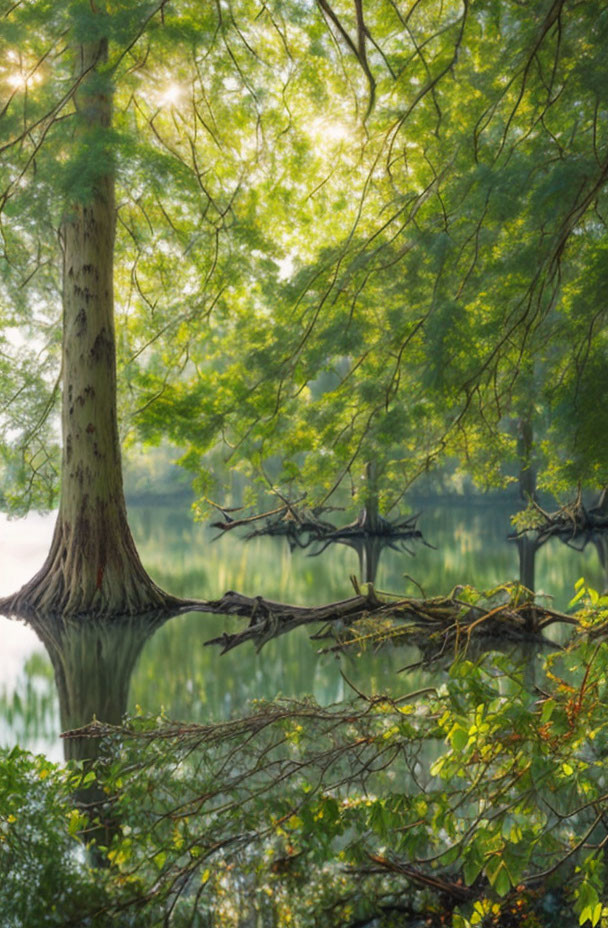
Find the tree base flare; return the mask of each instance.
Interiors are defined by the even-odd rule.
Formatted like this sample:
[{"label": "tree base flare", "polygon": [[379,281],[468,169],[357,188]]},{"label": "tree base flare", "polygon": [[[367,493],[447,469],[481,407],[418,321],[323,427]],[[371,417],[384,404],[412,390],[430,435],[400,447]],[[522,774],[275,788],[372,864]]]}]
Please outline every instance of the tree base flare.
[{"label": "tree base flare", "polygon": [[172,596],[155,584],[145,571],[138,554],[126,521],[120,534],[114,532],[110,535],[102,531],[92,532],[82,525],[72,527],[59,517],[49,553],[41,570],[15,594],[0,601],[0,613],[26,616],[33,613],[43,616],[96,617],[134,616],[160,610],[169,613],[178,612],[185,602]]}]

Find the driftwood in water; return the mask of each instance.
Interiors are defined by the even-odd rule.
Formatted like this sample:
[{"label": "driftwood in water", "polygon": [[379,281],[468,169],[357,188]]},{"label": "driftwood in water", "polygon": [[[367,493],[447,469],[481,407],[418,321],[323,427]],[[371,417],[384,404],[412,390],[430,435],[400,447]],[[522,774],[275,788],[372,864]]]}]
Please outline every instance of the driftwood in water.
[{"label": "driftwood in water", "polygon": [[337,650],[352,646],[375,646],[390,642],[395,644],[412,643],[435,657],[452,648],[457,651],[469,643],[472,637],[491,637],[503,640],[520,641],[536,638],[551,624],[559,622],[576,625],[575,619],[527,599],[516,602],[512,598],[499,604],[468,602],[459,596],[463,588],[456,588],[449,596],[429,599],[400,598],[379,593],[369,584],[366,592],[338,602],[314,607],[305,607],[276,602],[258,597],[249,597],[230,591],[220,600],[206,604],[210,612],[248,617],[249,625],[237,633],[226,632],[205,644],[221,645],[222,654],[247,641],[252,641],[258,649],[270,640],[303,625],[329,623],[341,629]]},{"label": "driftwood in water", "polygon": [[512,539],[518,539],[531,533],[535,534],[535,547],[538,549],[552,537],[557,537],[564,542],[581,550],[591,541],[603,534],[608,534],[608,492],[604,489],[595,505],[588,508],[584,505],[580,491],[574,500],[554,512],[550,513],[543,509],[536,501],[532,500],[530,505],[533,511],[534,518],[530,524],[511,536]]},{"label": "driftwood in water", "polygon": [[[229,590],[218,600],[180,600],[173,608],[141,616],[141,621],[149,633],[172,617],[189,612],[195,612],[245,618],[249,622],[238,632],[225,632],[205,644],[220,645],[223,653],[250,640],[258,650],[269,641],[304,625],[326,625],[337,640],[332,650],[342,650],[352,647],[377,647],[387,644],[412,644],[419,648],[427,661],[458,652],[478,640],[507,642],[542,641],[542,632],[556,622],[579,626],[576,619],[532,601],[523,587],[506,585],[484,599],[471,596],[470,588],[456,587],[449,596],[419,599],[377,592],[371,583],[361,589],[356,579],[352,578],[356,596],[319,606],[305,606],[279,602],[258,596],[253,597]],[[122,635],[125,621],[133,622],[133,617],[118,616],[92,617],[83,615],[70,617],[72,626],[95,629],[104,625],[115,626]],[[55,634],[58,617],[23,613],[19,615],[35,628],[42,637]],[[324,638],[323,632],[316,632],[314,639]],[[17,618],[14,612],[4,612]]]},{"label": "driftwood in water", "polygon": [[231,531],[237,528],[250,525],[253,523],[264,520],[272,522],[276,520],[280,521],[290,517],[297,520],[298,516],[297,505],[305,498],[303,497],[291,503],[285,500],[281,505],[273,509],[263,512],[240,518],[234,518],[231,514],[242,511],[243,507],[227,508],[218,505],[210,500],[208,502],[222,514],[224,519],[210,523],[211,527],[217,528],[224,532]]},{"label": "driftwood in water", "polygon": [[337,526],[325,520],[319,519],[314,510],[303,510],[297,519],[282,517],[271,520],[262,527],[251,532],[247,537],[251,538],[261,535],[286,535],[301,547],[307,547],[313,542],[322,542],[324,547],[333,542],[354,540],[368,536],[375,536],[385,539],[388,544],[392,540],[408,538],[415,539],[422,539],[422,533],[416,527],[418,515],[412,516],[396,522],[391,522],[381,517],[375,520],[373,528],[369,523],[365,508],[354,521],[344,526]]}]

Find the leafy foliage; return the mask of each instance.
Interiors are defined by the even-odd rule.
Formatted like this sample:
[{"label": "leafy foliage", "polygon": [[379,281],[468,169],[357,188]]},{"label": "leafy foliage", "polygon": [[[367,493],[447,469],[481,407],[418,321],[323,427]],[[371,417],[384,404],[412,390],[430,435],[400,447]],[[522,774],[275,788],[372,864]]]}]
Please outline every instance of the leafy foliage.
[{"label": "leafy foliage", "polygon": [[604,924],[606,887],[603,863],[607,732],[605,712],[608,648],[589,639],[547,657],[535,672],[533,655],[528,663],[491,652],[475,662],[456,661],[443,683],[398,698],[360,697],[357,702],[324,708],[311,701],[257,702],[246,716],[214,725],[179,724],[164,718],[138,716],[119,728],[96,723],[77,734],[103,739],[105,759],[96,766],[94,787],[104,789],[97,813],[116,822],[114,837],[108,849],[108,889],[120,896],[103,902],[107,912],[144,909],[150,924],[237,925],[244,912],[256,912],[264,925],[354,925],[362,922],[426,924],[551,926],[570,922],[573,912],[581,925]]},{"label": "leafy foliage", "polygon": [[[472,649],[462,651],[447,673],[412,693],[367,696],[356,689],[357,699],[324,708],[311,699],[256,701],[246,715],[214,724],[177,723],[165,717],[140,714],[118,726],[96,722],[65,737],[89,740],[96,765],[59,767],[18,749],[3,754],[0,769],[0,900],[15,914],[11,925],[95,924],[238,926],[246,915],[266,926],[392,924],[550,928],[561,924],[604,925],[608,919],[604,860],[606,791],[608,650],[605,640],[608,601],[580,579],[572,603],[578,628],[572,644],[541,659],[530,646],[525,654],[488,651],[473,660]],[[84,845],[105,868],[93,872],[85,862]],[[467,588],[462,600],[478,604],[481,595]]]},{"label": "leafy foliage", "polygon": [[33,756],[15,746],[11,751],[3,750],[0,755],[0,896],[5,924],[10,928],[25,928],[30,925],[59,926],[81,923],[81,914],[103,905],[104,895],[103,881],[84,862],[84,849],[78,833],[86,825],[87,817],[76,809],[71,798],[72,789],[83,776],[73,777],[41,755]]},{"label": "leafy foliage", "polygon": [[[505,480],[504,460],[517,460],[510,420],[526,408],[535,418],[546,485],[559,489],[575,481],[604,484],[606,455],[595,400],[606,365],[603,320],[606,159],[604,53],[608,24],[601,4],[475,2],[372,3],[358,16],[350,4],[238,3],[200,8],[189,2],[117,2],[106,8],[38,1],[12,5],[3,20],[1,81],[8,101],[1,115],[2,312],[28,333],[58,331],[58,237],[66,202],[85,202],[97,172],[113,164],[118,192],[118,233],[115,258],[121,405],[129,440],[155,443],[167,436],[186,451],[182,462],[196,474],[201,497],[211,488],[205,455],[222,441],[227,461],[275,488],[304,485],[319,499],[344,483],[357,498],[366,491],[360,477],[368,460],[377,462],[380,489],[390,504],[421,471],[453,455],[482,483]],[[52,499],[54,476],[52,375],[34,380],[23,362],[2,407],[5,503],[21,507]],[[70,60],[72,43],[101,38],[109,43],[108,65],[95,73],[114,103],[113,126],[81,137]],[[16,399],[28,384],[45,414],[23,429]],[[21,342],[5,345],[8,367],[25,354]],[[52,349],[47,372],[58,365]]]}]

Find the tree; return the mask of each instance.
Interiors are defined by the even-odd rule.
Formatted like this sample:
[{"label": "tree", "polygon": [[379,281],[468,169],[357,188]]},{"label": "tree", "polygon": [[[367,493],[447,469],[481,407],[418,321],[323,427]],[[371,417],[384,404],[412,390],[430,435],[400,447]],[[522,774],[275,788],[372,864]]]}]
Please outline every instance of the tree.
[{"label": "tree", "polygon": [[[191,367],[190,341],[201,338],[201,327],[213,311],[214,328],[209,347],[232,334],[226,308],[236,309],[251,290],[252,275],[277,269],[268,256],[281,250],[270,246],[260,219],[286,195],[284,185],[268,207],[259,201],[280,157],[279,170],[290,172],[288,147],[279,141],[291,128],[303,83],[322,85],[313,68],[299,74],[286,38],[284,12],[291,21],[295,51],[300,40],[313,41],[323,27],[317,20],[304,32],[305,15],[298,6],[266,10],[260,27],[248,1],[237,11],[248,32],[246,37],[232,11],[182,3],[173,12],[162,2],[77,4],[11,4],[4,14],[5,87],[10,88],[4,113],[6,163],[3,185],[5,333],[12,326],[33,332],[33,307],[52,337],[55,359],[58,320],[51,304],[62,291],[62,373],[59,381],[49,382],[47,367],[35,383],[24,360],[18,377],[11,370],[11,357],[28,355],[22,339],[5,339],[8,381],[4,425],[5,501],[23,505],[51,503],[57,480],[52,421],[56,398],[61,392],[63,441],[60,509],[51,551],[43,569],[8,605],[12,608],[76,614],[139,613],[177,603],[154,585],[142,568],[126,522],[121,475],[117,419],[113,290],[120,285],[122,403],[135,382],[154,391],[134,414],[151,409],[154,423],[168,379]],[[27,422],[26,403],[41,392],[35,422]],[[211,436],[221,429],[221,417],[209,416],[203,427]],[[268,81],[269,63],[286,68],[278,83]],[[187,123],[172,104],[188,94]],[[176,260],[182,261],[179,281],[172,273]],[[292,110],[286,100],[287,84],[295,99]],[[204,408],[197,411],[197,423],[206,418]],[[158,343],[161,357],[148,350]],[[257,171],[257,187],[247,178]],[[191,407],[201,399],[193,390]],[[136,317],[125,322],[134,304]],[[265,47],[269,62],[257,52]]]},{"label": "tree", "polygon": [[[15,596],[13,607],[60,613],[137,612],[167,604],[167,598],[148,578],[140,562],[127,523],[123,492],[116,405],[116,368],[113,299],[113,262],[115,231],[114,159],[111,145],[113,89],[111,71],[108,67],[108,37],[106,9],[92,5],[90,18],[84,27],[77,19],[78,10],[68,13],[67,39],[73,71],[67,93],[43,119],[49,132],[67,100],[71,101],[68,156],[74,177],[61,221],[63,339],[62,344],[62,422],[63,446],[60,507],[50,552],[41,571]],[[26,145],[35,130],[35,122],[5,146]],[[44,134],[28,157],[35,170],[37,152],[44,142]],[[26,176],[30,163],[26,162],[22,176]],[[42,67],[42,58],[33,67]],[[26,93],[29,74],[24,79]]]},{"label": "tree", "polygon": [[81,41],[75,46],[74,142],[87,151],[88,196],[68,202],[61,230],[63,261],[62,425],[63,447],[60,508],[49,556],[40,573],[21,591],[20,600],[37,610],[67,613],[99,612],[139,612],[166,604],[167,599],[148,578],[140,563],[127,522],[123,491],[116,405],[116,369],[113,300],[113,261],[115,230],[115,202],[112,157],[108,136],[112,120],[112,87],[104,68],[108,57],[108,37]]},{"label": "tree", "polygon": [[[601,119],[606,105],[602,58],[607,24],[596,4],[574,5],[558,0],[534,8],[501,2],[370,5],[319,2],[316,13],[297,3],[222,5],[202,11],[192,3],[45,4],[9,5],[4,17],[6,162],[3,180],[4,290],[8,325],[37,314],[56,352],[57,228],[64,278],[62,499],[57,530],[47,565],[13,604],[79,612],[137,612],[171,602],[143,572],[126,524],[121,486],[115,396],[111,281],[118,283],[120,396],[130,436],[153,442],[166,435],[188,449],[183,462],[200,473],[207,450],[225,441],[229,460],[264,474],[271,458],[281,457],[280,486],[302,481],[322,499],[348,481],[360,493],[365,463],[375,461],[380,491],[395,501],[417,475],[448,454],[488,475],[513,441],[501,431],[519,376],[546,342],[560,312],[561,380],[590,412],[586,437],[593,435],[592,371],[601,366],[605,346],[584,351],[601,318],[592,307],[599,289],[603,199],[608,168]],[[37,502],[53,493],[56,456],[47,442],[58,385],[44,368],[37,381],[10,376],[4,430],[8,479],[20,470],[26,498]],[[33,425],[25,425],[27,400],[45,386]],[[604,459],[598,446],[592,470],[598,480]],[[293,259],[295,272],[282,281],[286,255]]]},{"label": "tree", "polygon": [[[4,45],[8,62],[4,77],[11,90],[3,115],[6,127],[4,150],[10,156],[4,180],[3,217],[13,220],[4,240],[6,299],[14,297],[23,281],[23,269],[30,266],[30,304],[48,296],[41,272],[61,252],[62,330],[61,418],[63,441],[60,508],[51,549],[43,569],[11,601],[11,608],[70,614],[133,614],[177,604],[151,581],[141,565],[127,524],[122,484],[116,397],[116,344],[113,301],[117,219],[140,245],[142,234],[131,229],[129,207],[137,207],[148,222],[150,204],[131,192],[131,200],[121,212],[115,200],[116,175],[122,160],[123,184],[131,179],[125,157],[137,143],[137,135],[126,136],[125,121],[135,133],[139,129],[127,103],[118,119],[113,115],[118,85],[150,52],[155,29],[163,24],[166,0],[157,3],[57,5],[51,12],[46,4],[12,4],[5,13]],[[176,173],[183,182],[184,166],[179,158],[158,154],[165,144],[153,113],[148,119],[148,129],[161,142],[147,151],[152,177],[147,195],[155,198],[168,162],[177,161]],[[42,427],[48,424],[58,383],[42,410],[37,428],[28,427],[21,446],[35,476],[52,483],[52,457],[47,457],[44,470],[31,454],[32,438],[40,439]],[[191,38],[205,45],[210,21],[193,22],[198,12],[185,3],[171,39],[177,49]],[[231,206],[218,203],[203,183],[204,173],[193,170],[198,155],[193,148],[190,181],[200,184],[199,196],[223,218]],[[218,261],[220,231],[211,221],[216,247],[205,256],[213,270]],[[144,300],[146,266],[143,259],[132,275]],[[155,205],[179,241],[180,233],[160,202]],[[49,234],[57,228],[60,249],[54,249]],[[11,208],[13,198],[26,207],[20,214]],[[32,263],[31,245],[39,241],[38,258]],[[191,223],[200,203],[189,210]],[[46,193],[51,203],[40,208]],[[221,30],[221,20],[210,24]],[[225,74],[213,72],[218,82]]]},{"label": "tree", "polygon": [[[365,11],[375,103],[362,134],[328,175],[319,193],[337,234],[311,261],[304,261],[274,300],[275,310],[259,319],[253,331],[243,315],[234,338],[241,349],[230,370],[220,402],[207,405],[235,449],[231,457],[260,463],[281,455],[284,465],[276,480],[283,492],[291,481],[313,487],[317,497],[328,496],[342,480],[360,494],[364,461],[377,460],[385,493],[394,501],[417,474],[447,456],[456,456],[483,482],[501,480],[500,461],[515,454],[515,439],[502,426],[515,411],[513,397],[518,380],[536,358],[549,360],[539,402],[557,410],[586,364],[589,333],[603,358],[597,334],[603,303],[589,297],[602,235],[607,164],[601,117],[607,103],[601,75],[606,23],[598,7],[548,3],[532,8],[510,3],[424,4],[408,10],[376,4]],[[162,400],[176,412],[175,436],[191,445],[193,469],[202,467],[207,435],[199,437],[188,413],[192,387],[209,396],[216,369],[201,362],[195,381],[168,391]],[[576,430],[563,419],[549,453],[576,445]],[[344,31],[355,34],[354,10],[343,4],[336,8]],[[578,389],[577,415],[594,417],[594,407]],[[336,27],[347,65],[356,61],[341,28]],[[569,474],[581,474],[581,462],[576,456]],[[604,459],[599,441],[593,460]],[[595,429],[585,429],[587,448]]]}]

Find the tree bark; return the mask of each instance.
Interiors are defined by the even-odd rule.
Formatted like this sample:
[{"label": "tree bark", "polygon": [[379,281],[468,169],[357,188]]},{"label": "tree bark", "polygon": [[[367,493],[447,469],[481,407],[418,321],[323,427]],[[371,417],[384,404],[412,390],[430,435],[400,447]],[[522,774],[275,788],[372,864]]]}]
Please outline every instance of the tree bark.
[{"label": "tree bark", "polygon": [[527,503],[536,499],[536,473],[533,461],[534,438],[531,414],[520,418],[518,426],[517,453],[520,461],[519,482],[519,493],[521,500]]},{"label": "tree bark", "polygon": [[524,535],[517,539],[517,543],[519,559],[519,583],[533,594],[535,590],[535,560],[537,549],[537,544],[536,539]]},{"label": "tree bark", "polygon": [[367,462],[365,473],[366,484],[364,508],[359,517],[359,521],[362,528],[371,533],[376,534],[381,531],[381,525],[382,521],[379,511],[379,505],[378,482],[377,467],[375,462]]},{"label": "tree bark", "polygon": [[60,506],[50,552],[40,572],[9,601],[15,613],[34,610],[43,614],[90,615],[141,614],[174,602],[149,579],[141,563],[128,526],[124,499],[116,404],[116,372],[113,291],[113,258],[115,234],[115,200],[111,145],[112,91],[103,67],[107,60],[107,38],[77,47],[75,76],[80,85],[75,97],[77,126],[73,138],[74,151],[89,151],[82,190],[75,191],[62,226],[63,268],[62,430],[63,444]]}]

